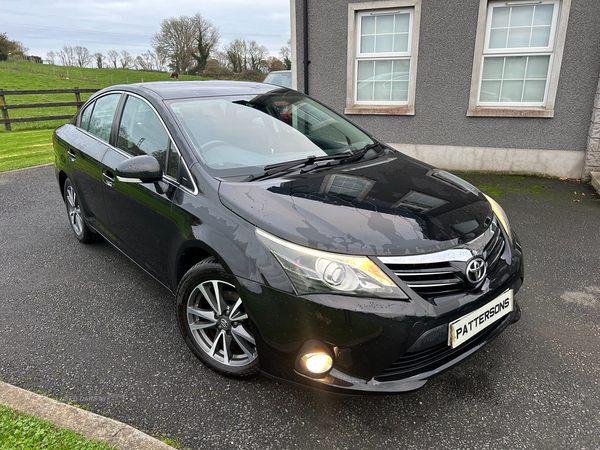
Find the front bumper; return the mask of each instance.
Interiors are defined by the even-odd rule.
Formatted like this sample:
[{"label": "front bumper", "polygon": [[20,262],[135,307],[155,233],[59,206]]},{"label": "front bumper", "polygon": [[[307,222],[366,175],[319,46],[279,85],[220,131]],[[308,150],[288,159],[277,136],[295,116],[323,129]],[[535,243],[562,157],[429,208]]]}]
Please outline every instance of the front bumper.
[{"label": "front bumper", "polygon": [[[485,292],[464,293],[433,301],[413,297],[408,301],[350,297],[335,295],[317,295],[295,296],[252,281],[238,279],[240,294],[253,323],[261,370],[264,375],[282,381],[296,383],[341,394],[390,393],[408,392],[422,387],[428,379],[467,358],[484,346],[520,317],[520,309],[516,301],[513,311],[456,349],[450,349],[447,344],[448,324],[489,302],[506,290],[518,291],[524,279],[524,267],[521,252],[513,252],[511,263],[496,280],[488,284]],[[308,339],[323,342],[335,356],[333,368],[325,378],[317,379],[296,371],[300,348]]]}]

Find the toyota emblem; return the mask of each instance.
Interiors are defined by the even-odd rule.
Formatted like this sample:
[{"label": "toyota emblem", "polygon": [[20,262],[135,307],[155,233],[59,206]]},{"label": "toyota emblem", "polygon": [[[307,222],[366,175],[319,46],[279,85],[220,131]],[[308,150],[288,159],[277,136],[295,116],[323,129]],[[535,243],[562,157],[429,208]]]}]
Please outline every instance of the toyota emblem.
[{"label": "toyota emblem", "polygon": [[466,276],[468,281],[472,284],[477,284],[485,277],[487,268],[486,263],[481,257],[474,257],[468,264],[466,270]]}]

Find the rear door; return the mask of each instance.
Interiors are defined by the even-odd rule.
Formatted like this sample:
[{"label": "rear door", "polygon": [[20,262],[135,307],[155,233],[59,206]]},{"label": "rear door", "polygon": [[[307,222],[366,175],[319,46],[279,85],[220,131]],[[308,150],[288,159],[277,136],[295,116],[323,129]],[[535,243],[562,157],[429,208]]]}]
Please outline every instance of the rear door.
[{"label": "rear door", "polygon": [[102,160],[109,146],[108,144],[114,117],[121,97],[121,93],[113,93],[102,96],[86,107],[82,113],[79,125],[71,136],[67,145],[67,151],[70,162],[70,173],[86,217],[93,227],[107,233],[108,219],[103,197],[102,166]]}]

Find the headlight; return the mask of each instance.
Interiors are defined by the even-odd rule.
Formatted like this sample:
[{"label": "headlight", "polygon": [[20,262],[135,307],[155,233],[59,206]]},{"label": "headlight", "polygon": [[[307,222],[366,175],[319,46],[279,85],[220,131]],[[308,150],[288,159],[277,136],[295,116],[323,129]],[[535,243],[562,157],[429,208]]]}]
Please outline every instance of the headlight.
[{"label": "headlight", "polygon": [[490,204],[494,213],[502,225],[512,243],[512,236],[508,219],[506,213],[498,203],[490,197],[485,194],[483,194],[486,198]]},{"label": "headlight", "polygon": [[382,270],[367,257],[342,255],[319,251],[297,245],[283,240],[257,229],[256,233],[259,240],[275,256],[286,272],[298,294],[323,293],[337,293],[347,295],[401,299],[409,298]]}]

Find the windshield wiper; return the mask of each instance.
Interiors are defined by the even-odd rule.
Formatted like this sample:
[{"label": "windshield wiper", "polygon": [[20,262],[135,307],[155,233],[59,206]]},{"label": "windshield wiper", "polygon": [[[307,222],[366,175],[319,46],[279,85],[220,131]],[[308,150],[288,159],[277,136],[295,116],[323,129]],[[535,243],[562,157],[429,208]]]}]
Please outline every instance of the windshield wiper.
[{"label": "windshield wiper", "polygon": [[305,167],[314,164],[315,162],[327,160],[334,160],[347,158],[353,155],[345,154],[339,154],[337,155],[330,155],[316,156],[312,155],[306,158],[268,165],[263,167],[263,172],[258,174],[252,174],[250,175],[242,181],[252,181],[268,177],[276,174],[285,172],[291,169]]}]

